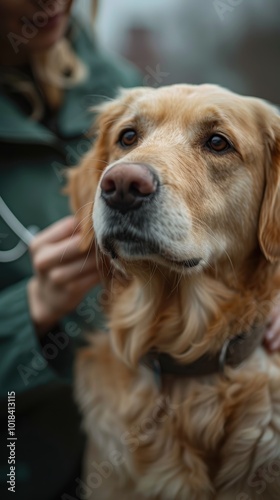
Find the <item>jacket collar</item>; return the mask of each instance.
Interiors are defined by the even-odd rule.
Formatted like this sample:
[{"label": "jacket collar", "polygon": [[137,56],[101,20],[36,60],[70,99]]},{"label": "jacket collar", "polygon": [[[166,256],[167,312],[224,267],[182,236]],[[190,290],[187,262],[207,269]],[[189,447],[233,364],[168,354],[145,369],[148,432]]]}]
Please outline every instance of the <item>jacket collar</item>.
[{"label": "jacket collar", "polygon": [[42,125],[26,117],[12,100],[2,92],[0,94],[0,141],[9,142],[18,142],[44,143],[46,144],[55,142],[56,139],[54,134]]}]

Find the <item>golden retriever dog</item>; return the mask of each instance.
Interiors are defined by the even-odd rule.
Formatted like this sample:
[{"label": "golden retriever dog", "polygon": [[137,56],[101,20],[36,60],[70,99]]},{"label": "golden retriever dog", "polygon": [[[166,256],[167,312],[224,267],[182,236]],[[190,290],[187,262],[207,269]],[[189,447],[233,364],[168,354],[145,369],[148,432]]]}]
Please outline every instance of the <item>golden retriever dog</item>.
[{"label": "golden retriever dog", "polygon": [[173,85],[158,89],[142,88],[122,91],[117,99],[99,106],[96,143],[70,178],[69,185],[73,205],[83,229],[84,245],[89,248],[96,241],[105,283],[103,302],[109,303],[108,332],[94,335],[88,347],[81,350],[76,367],[76,397],[82,412],[88,441],[83,482],[87,499],[156,500],[250,500],[280,499],[280,355],[269,355],[262,346],[262,337],[269,312],[276,300],[280,282],[277,271],[280,255],[280,119],[275,108],[259,99],[240,96],[214,85]]}]

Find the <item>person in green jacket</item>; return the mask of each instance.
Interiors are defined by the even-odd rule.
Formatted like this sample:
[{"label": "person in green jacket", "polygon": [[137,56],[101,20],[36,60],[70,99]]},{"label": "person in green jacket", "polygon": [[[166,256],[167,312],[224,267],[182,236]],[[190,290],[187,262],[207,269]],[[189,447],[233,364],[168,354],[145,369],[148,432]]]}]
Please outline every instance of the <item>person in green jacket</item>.
[{"label": "person in green jacket", "polygon": [[0,499],[9,498],[9,494],[21,500],[49,500],[86,498],[85,486],[82,482],[80,470],[84,444],[84,438],[80,430],[80,420],[72,395],[72,367],[74,352],[83,340],[83,333],[97,329],[102,323],[102,296],[94,253],[83,254],[79,251],[80,233],[70,212],[69,201],[63,193],[65,182],[64,168],[76,165],[92,144],[92,139],[88,133],[94,118],[90,108],[101,100],[114,97],[118,87],[128,87],[141,84],[139,73],[121,59],[111,60],[100,51],[89,27],[82,26],[71,15],[72,0],[0,0],[0,271],[0,408],[1,430],[0,469]]}]

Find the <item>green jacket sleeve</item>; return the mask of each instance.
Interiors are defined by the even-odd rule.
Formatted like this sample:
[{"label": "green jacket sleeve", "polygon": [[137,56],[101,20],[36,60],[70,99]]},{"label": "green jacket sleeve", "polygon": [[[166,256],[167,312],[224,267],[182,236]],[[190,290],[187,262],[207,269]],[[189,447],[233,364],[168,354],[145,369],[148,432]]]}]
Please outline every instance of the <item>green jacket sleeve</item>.
[{"label": "green jacket sleeve", "polygon": [[27,295],[27,285],[28,279],[26,279],[0,292],[0,319],[1,329],[0,334],[1,350],[0,373],[1,386],[0,387],[0,397],[6,397],[8,391],[22,392],[32,388],[55,380],[57,376],[55,372],[46,360],[41,353],[41,346],[38,339],[30,316]]}]

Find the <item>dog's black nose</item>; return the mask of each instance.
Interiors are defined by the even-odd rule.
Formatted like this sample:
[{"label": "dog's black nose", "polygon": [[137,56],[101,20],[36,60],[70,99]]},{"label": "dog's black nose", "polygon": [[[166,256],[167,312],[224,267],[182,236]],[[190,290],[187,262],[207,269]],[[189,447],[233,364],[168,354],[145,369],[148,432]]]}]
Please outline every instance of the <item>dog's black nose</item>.
[{"label": "dog's black nose", "polygon": [[135,163],[119,163],[108,170],[105,174],[100,184],[102,197],[109,206],[122,212],[127,212],[127,211],[139,208],[144,202],[149,200],[154,193],[158,190],[159,181],[156,175],[148,165]]}]

